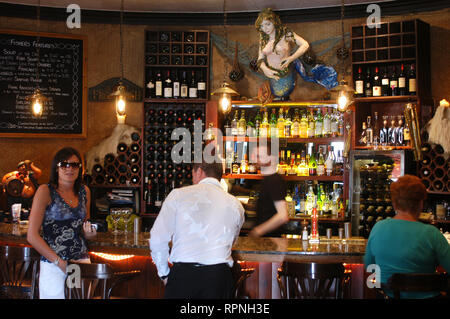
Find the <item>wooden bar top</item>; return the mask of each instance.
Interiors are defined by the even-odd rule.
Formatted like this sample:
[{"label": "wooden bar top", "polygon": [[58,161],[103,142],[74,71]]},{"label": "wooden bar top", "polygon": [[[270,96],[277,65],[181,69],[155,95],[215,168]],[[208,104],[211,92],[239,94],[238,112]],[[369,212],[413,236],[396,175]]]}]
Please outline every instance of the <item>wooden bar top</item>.
[{"label": "wooden bar top", "polygon": [[[238,260],[261,262],[280,262],[284,261],[297,262],[307,262],[330,263],[336,262],[355,263],[362,263],[366,245],[366,239],[359,237],[353,237],[347,240],[342,240],[336,237],[329,239],[320,237],[320,243],[314,244],[299,239],[287,238],[261,238],[239,237],[232,249],[234,258]],[[147,232],[143,232],[139,234],[130,233],[126,238],[123,234],[115,236],[110,232],[99,232],[96,238],[88,241],[88,245],[91,252],[99,252],[115,254],[130,254],[140,256],[150,256],[149,246],[148,241],[151,235]],[[0,245],[12,244],[21,245],[29,245],[26,238],[27,229],[27,225],[0,223]]]}]

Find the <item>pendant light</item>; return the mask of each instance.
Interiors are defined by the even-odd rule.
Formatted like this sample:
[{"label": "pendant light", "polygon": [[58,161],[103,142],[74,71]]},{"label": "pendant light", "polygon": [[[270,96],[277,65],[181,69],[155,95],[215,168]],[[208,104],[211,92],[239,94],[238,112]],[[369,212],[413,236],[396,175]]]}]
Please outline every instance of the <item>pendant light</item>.
[{"label": "pendant light", "polygon": [[339,85],[329,91],[333,92],[337,92],[337,97],[336,102],[338,106],[338,111],[345,112],[349,106],[353,103],[355,90],[352,86],[348,85],[347,81],[344,79],[345,69],[344,60],[349,57],[349,52],[345,45],[344,30],[344,0],[341,0],[341,23],[342,43],[342,47],[337,50],[337,56],[341,63],[341,75],[342,79],[339,81]]},{"label": "pendant light", "polygon": [[[227,114],[231,111],[232,105],[231,106],[232,96],[239,95],[225,80],[228,73],[227,68],[227,64],[225,63],[224,79],[222,85],[211,93],[211,95],[215,95],[219,96],[219,108],[223,114]],[[226,4],[226,0],[223,1],[224,23],[224,27],[225,49],[225,53],[228,48],[228,40],[226,26],[227,21]]]},{"label": "pendant light", "polygon": [[118,85],[113,93],[112,92],[109,96],[115,99],[115,107],[117,119],[119,123],[124,123],[126,116],[126,103],[127,99],[133,96],[127,92],[125,87],[123,84],[124,67],[123,64],[123,38],[122,34],[123,18],[124,4],[124,0],[121,0],[120,21],[120,60],[121,76]]},{"label": "pendant light", "polygon": [[31,101],[31,107],[32,115],[36,117],[40,117],[43,113],[44,103],[48,100],[41,92],[39,87],[40,77],[39,69],[40,55],[40,47],[39,43],[40,39],[40,0],[38,0],[37,13],[37,29],[36,50],[36,54],[37,58],[36,65],[36,87],[32,95],[28,96],[25,98],[27,101]]}]

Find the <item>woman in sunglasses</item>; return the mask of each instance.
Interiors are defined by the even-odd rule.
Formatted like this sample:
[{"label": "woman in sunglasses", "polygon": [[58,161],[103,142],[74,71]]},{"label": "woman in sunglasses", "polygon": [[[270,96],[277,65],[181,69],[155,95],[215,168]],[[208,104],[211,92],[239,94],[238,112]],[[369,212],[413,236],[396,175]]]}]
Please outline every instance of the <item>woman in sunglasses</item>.
[{"label": "woman in sunglasses", "polygon": [[[58,151],[53,159],[51,166],[50,180],[48,184],[42,185],[38,188],[34,198],[29,219],[29,226],[27,236],[28,242],[43,256],[40,263],[39,294],[41,299],[64,299],[64,283],[66,275],[66,268],[68,261],[90,262],[85,239],[96,236],[96,231],[87,220],[89,219],[90,191],[88,187],[82,184],[82,160],[78,151],[68,146]],[[39,232],[42,226],[42,238]]]}]

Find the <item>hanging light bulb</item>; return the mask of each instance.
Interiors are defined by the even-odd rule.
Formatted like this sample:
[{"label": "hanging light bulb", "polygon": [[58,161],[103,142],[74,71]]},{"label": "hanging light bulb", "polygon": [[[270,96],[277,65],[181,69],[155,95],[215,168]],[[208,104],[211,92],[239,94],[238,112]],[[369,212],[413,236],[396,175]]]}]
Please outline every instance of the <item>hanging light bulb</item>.
[{"label": "hanging light bulb", "polygon": [[31,108],[33,116],[38,117],[42,115],[44,107],[44,103],[49,99],[47,98],[41,94],[40,90],[37,88],[32,95],[26,97],[26,101],[31,101]]},{"label": "hanging light bulb", "polygon": [[211,95],[218,95],[219,97],[219,106],[221,111],[225,114],[229,113],[231,110],[232,106],[231,101],[231,97],[234,95],[239,95],[235,90],[231,88],[229,84],[227,82],[223,82],[222,86],[211,93]]},{"label": "hanging light bulb", "polygon": [[337,86],[330,91],[335,92],[337,92],[337,100],[338,110],[342,112],[345,112],[349,106],[353,103],[354,99],[354,90],[352,87],[348,86],[346,81],[345,80],[341,80],[338,86]]}]

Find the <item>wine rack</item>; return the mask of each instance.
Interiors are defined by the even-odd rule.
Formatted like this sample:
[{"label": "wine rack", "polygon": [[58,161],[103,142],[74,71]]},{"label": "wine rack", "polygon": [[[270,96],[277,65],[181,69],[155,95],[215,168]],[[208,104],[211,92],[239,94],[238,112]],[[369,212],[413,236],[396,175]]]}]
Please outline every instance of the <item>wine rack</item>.
[{"label": "wine rack", "polygon": [[92,175],[85,175],[84,177],[87,184],[91,186],[134,187],[139,187],[141,184],[142,169],[141,168],[141,138],[139,133],[133,133],[131,137],[132,141],[129,145],[122,143],[118,143],[117,148],[117,154],[107,153],[102,161],[94,165]]},{"label": "wine rack", "polygon": [[444,194],[450,192],[450,167],[449,158],[445,159],[444,155],[444,151],[441,145],[424,143],[422,147],[422,152],[423,158],[419,165],[419,176],[426,187],[429,193]]},{"label": "wine rack", "polygon": [[177,76],[182,81],[183,72],[186,76],[186,81],[191,82],[197,82],[203,78],[206,87],[202,91],[202,96],[193,99],[207,100],[209,87],[208,85],[210,54],[210,35],[208,30],[164,31],[153,31],[147,30],[145,36],[145,83],[146,91],[145,96],[146,100],[158,98],[163,98],[154,95],[152,81],[160,72],[163,82],[168,70],[172,77]]},{"label": "wine rack", "polygon": [[[144,171],[143,175],[145,180],[143,201],[145,200],[146,214],[157,214],[163,201],[172,189],[192,184],[192,171],[194,147],[194,121],[199,120],[201,124],[201,134],[204,131],[205,105],[201,103],[145,103],[144,106],[145,117],[144,122],[144,138],[143,145],[145,154],[143,159]],[[185,147],[177,154],[183,156],[182,152],[187,152],[190,147],[189,161],[177,163],[173,161],[172,152],[172,148],[176,145]],[[172,134],[175,129],[181,129],[180,131],[183,135],[176,134],[172,140]]]}]

